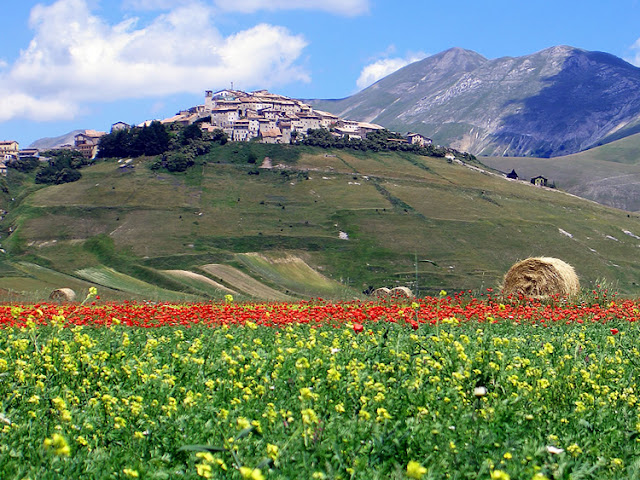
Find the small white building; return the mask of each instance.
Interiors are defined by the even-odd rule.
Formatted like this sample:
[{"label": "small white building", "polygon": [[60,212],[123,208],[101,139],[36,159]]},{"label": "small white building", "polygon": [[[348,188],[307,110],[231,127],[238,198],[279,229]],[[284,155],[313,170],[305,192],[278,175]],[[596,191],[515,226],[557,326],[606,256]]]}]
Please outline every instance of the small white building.
[{"label": "small white building", "polygon": [[127,130],[131,128],[131,126],[124,122],[120,121],[113,124],[112,124],[111,128],[111,132],[122,130]]},{"label": "small white building", "polygon": [[423,135],[416,133],[409,132],[407,135],[407,139],[408,143],[412,144],[416,144],[422,147],[432,144],[432,140],[429,138],[423,136]]}]

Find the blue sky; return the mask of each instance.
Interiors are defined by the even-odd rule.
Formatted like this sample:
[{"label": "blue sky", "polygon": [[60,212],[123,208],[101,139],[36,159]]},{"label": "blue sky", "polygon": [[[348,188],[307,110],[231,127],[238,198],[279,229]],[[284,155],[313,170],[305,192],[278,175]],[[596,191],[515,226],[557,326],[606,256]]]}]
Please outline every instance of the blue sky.
[{"label": "blue sky", "polygon": [[0,34],[0,140],[16,139],[23,148],[38,138],[61,135],[75,129],[108,130],[115,121],[134,123],[174,115],[178,110],[203,103],[204,90],[233,87],[248,91],[263,88],[295,98],[341,98],[352,94],[403,65],[456,46],[473,50],[488,58],[525,55],[559,44],[611,53],[640,66],[640,0],[580,0],[521,2],[510,0],[439,0],[108,0],[5,0],[2,5],[3,25]]}]

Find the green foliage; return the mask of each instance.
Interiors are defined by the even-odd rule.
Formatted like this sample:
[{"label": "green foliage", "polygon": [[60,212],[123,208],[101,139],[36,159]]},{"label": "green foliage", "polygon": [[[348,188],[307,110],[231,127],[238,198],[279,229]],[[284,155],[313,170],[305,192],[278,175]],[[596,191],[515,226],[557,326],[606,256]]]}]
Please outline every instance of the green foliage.
[{"label": "green foliage", "polygon": [[[0,338],[3,439],[0,449],[0,469],[7,478],[186,478],[239,478],[259,467],[265,478],[402,479],[406,478],[513,479],[549,478],[620,479],[637,477],[639,448],[636,400],[639,333],[626,322],[539,326],[509,322],[420,325],[416,331],[393,322],[358,325],[363,331],[319,324],[290,326],[285,330],[256,325],[239,326],[208,328],[201,324],[215,319],[198,317],[197,306],[182,311],[202,323],[154,328],[134,328],[116,323],[146,320],[130,309],[127,318],[110,315],[100,320],[111,328],[41,326],[15,329]],[[270,306],[246,304],[245,317],[285,317]],[[169,306],[163,316],[177,319],[182,307]],[[286,322],[308,305],[291,305]],[[335,315],[345,315],[340,305]],[[610,334],[615,325],[621,334]]]},{"label": "green foliage", "polygon": [[180,133],[180,137],[182,145],[187,145],[194,140],[203,139],[203,133],[199,123],[195,123],[185,127]]},{"label": "green foliage", "polygon": [[185,172],[188,168],[194,164],[194,156],[187,153],[177,152],[172,152],[167,155],[164,158],[163,164],[166,169],[171,172]]},{"label": "green foliage", "polygon": [[11,161],[7,163],[7,167],[18,171],[24,173],[29,173],[33,171],[40,165],[40,160],[36,157],[24,157]]},{"label": "green foliage", "polygon": [[98,158],[113,158],[136,157],[144,155],[149,156],[153,156],[161,154],[167,151],[169,147],[170,138],[167,130],[164,125],[156,120],[147,126],[116,130],[100,138]]},{"label": "green foliage", "polygon": [[228,135],[221,129],[214,129],[211,136],[211,140],[215,143],[222,145],[226,144],[228,141]]},{"label": "green foliage", "polygon": [[438,157],[444,157],[447,152],[454,152],[453,150],[442,147],[429,144],[423,147],[416,144],[410,144],[400,140],[404,140],[404,137],[398,133],[383,129],[368,133],[365,139],[351,138],[347,135],[341,136],[334,135],[331,131],[324,128],[318,129],[309,129],[304,137],[297,136],[295,141],[300,144],[325,148],[332,148],[358,150],[368,152],[391,151],[396,151],[411,152],[420,155]]},{"label": "green foliage", "polygon": [[47,165],[41,166],[35,177],[35,183],[40,184],[60,184],[78,181],[82,176],[79,169],[90,163],[79,151],[64,149],[47,151],[42,155],[49,158]]}]

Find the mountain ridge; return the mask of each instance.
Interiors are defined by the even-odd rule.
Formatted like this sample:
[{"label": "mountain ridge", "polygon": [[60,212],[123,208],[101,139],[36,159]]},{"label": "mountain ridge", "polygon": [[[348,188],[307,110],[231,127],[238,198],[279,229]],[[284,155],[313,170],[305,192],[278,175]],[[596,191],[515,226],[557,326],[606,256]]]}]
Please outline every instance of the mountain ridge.
[{"label": "mountain ridge", "polygon": [[593,52],[561,44],[522,57],[503,57],[490,60],[470,50],[453,48],[406,66],[352,96],[337,100],[311,100],[315,107],[353,119],[364,119],[397,131],[410,130],[433,138],[436,142],[478,155],[540,156],[545,157],[563,155],[584,150],[604,141],[635,133],[640,127],[640,69],[613,55],[603,52]]}]

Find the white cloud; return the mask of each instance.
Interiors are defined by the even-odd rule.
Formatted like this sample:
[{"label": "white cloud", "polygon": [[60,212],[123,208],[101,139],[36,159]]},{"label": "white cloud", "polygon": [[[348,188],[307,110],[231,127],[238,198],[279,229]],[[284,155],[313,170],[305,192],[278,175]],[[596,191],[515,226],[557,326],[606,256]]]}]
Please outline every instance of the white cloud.
[{"label": "white cloud", "polygon": [[90,12],[86,0],[58,0],[50,6],[38,5],[32,10],[30,24],[35,33],[28,47],[0,78],[1,120],[24,117],[40,120],[74,116],[85,102],[106,102],[130,98],[151,97],[180,93],[197,93],[226,86],[232,81],[244,88],[266,88],[287,83],[309,80],[308,74],[296,63],[307,43],[302,36],[293,34],[283,27],[264,24],[225,37],[212,25],[212,7],[192,3],[158,16],[144,27],[138,27],[136,19],[130,19],[112,26]]},{"label": "white cloud", "polygon": [[168,10],[176,7],[176,6],[188,3],[188,0],[124,0],[123,5],[127,8],[135,10]]},{"label": "white cloud", "polygon": [[313,0],[214,0],[215,5],[222,10],[248,13],[260,10],[289,10],[294,9],[315,10],[319,10],[340,15],[354,16],[368,12],[370,0],[322,0],[324,1]]},{"label": "white cloud", "polygon": [[403,58],[386,58],[378,60],[368,65],[363,68],[359,77],[356,82],[357,86],[361,89],[365,88],[405,66],[409,64],[425,58],[427,55],[423,53],[411,53]]},{"label": "white cloud", "polygon": [[[263,10],[271,11],[284,10],[318,10],[338,15],[353,16],[368,13],[370,5],[370,0],[327,0],[321,1],[313,0],[206,0],[217,7],[220,11],[227,12],[252,13]],[[194,0],[123,0],[126,8],[141,10],[158,10],[175,8],[176,6],[189,3]]]},{"label": "white cloud", "polygon": [[632,57],[629,58],[625,58],[625,60],[634,65],[638,67],[640,67],[640,37],[630,48],[631,50],[635,52]]},{"label": "white cloud", "polygon": [[4,122],[17,117],[24,117],[37,120],[56,119],[72,119],[78,112],[78,107],[68,102],[54,99],[38,99],[35,97],[24,93],[8,91],[0,88],[0,122]]}]

